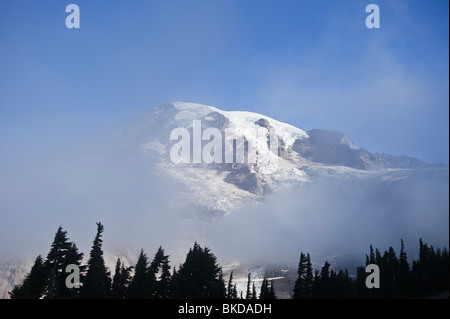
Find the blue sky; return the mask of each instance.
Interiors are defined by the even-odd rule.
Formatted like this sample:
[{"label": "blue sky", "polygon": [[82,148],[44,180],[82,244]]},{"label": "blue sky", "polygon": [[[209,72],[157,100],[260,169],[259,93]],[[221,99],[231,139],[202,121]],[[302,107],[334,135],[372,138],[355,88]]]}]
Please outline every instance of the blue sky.
[{"label": "blue sky", "polygon": [[[356,144],[371,151],[414,156],[430,162],[449,162],[449,2],[445,0],[346,0],[342,1],[256,0],[193,0],[189,1],[111,0],[44,0],[40,1],[2,0],[0,4],[0,160],[27,158],[59,148],[107,129],[153,106],[172,101],[185,101],[213,105],[226,110],[247,110],[261,113],[307,130],[315,128],[335,129],[348,133]],[[81,12],[81,28],[77,30],[65,28],[65,6],[71,3],[79,4]],[[381,13],[381,29],[365,28],[365,7],[370,3],[378,3]]]}]

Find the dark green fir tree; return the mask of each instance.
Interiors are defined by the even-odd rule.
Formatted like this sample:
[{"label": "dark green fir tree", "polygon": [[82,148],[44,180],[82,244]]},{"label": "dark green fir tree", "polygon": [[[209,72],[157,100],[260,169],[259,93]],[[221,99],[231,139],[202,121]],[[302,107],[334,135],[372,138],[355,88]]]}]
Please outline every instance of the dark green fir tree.
[{"label": "dark green fir tree", "polygon": [[125,267],[124,263],[118,258],[115,269],[115,273],[112,282],[111,286],[110,299],[126,299],[127,295],[128,288],[131,280],[131,275],[132,267]]},{"label": "dark green fir tree", "polygon": [[270,283],[269,298],[270,299],[276,299],[276,295],[275,293],[273,280],[271,280]]},{"label": "dark green fir tree", "polygon": [[180,267],[177,280],[178,298],[206,299],[211,298],[225,298],[225,290],[224,283],[220,279],[221,268],[218,266],[216,257],[207,247],[203,248],[196,243],[188,252],[185,262]]},{"label": "dark green fir tree", "polygon": [[88,269],[81,292],[82,299],[105,299],[108,297],[111,283],[109,271],[106,268],[103,256],[102,243],[102,234],[104,230],[103,225],[99,222],[97,225],[97,233],[93,243],[88,262]]},{"label": "dark green fir tree", "polygon": [[44,263],[44,266],[48,274],[47,279],[46,288],[44,294],[44,298],[49,299],[61,299],[78,298],[78,289],[74,288],[68,288],[66,285],[66,279],[68,274],[66,271],[67,266],[72,264],[80,267],[80,272],[83,270],[80,266],[84,254],[78,252],[78,249],[74,243],[69,241],[66,230],[65,232],[60,225],[56,233],[50,250]]},{"label": "dark green fir tree", "polygon": [[226,298],[229,299],[235,299],[231,297],[233,296],[233,270],[230,274],[227,286],[227,291]]},{"label": "dark green fir tree", "polygon": [[300,259],[297,272],[298,277],[295,283],[294,290],[293,299],[302,299],[307,298],[310,296],[309,295],[306,282],[307,264],[307,259],[306,255],[302,252],[301,251]]},{"label": "dark green fir tree", "polygon": [[305,284],[304,283],[305,289],[305,298],[310,298],[312,293],[312,289],[313,285],[314,277],[311,260],[309,252],[306,257],[307,261],[306,265]]},{"label": "dark green fir tree", "polygon": [[251,275],[249,272],[247,276],[248,277],[247,282],[246,295],[246,299],[252,299],[251,284]]},{"label": "dark green fir tree", "polygon": [[156,287],[155,296],[158,299],[169,299],[172,293],[171,291],[172,285],[172,277],[170,273],[170,269],[171,269],[169,262],[169,256],[165,255],[161,262],[161,276],[160,274],[159,279],[156,283]]},{"label": "dark green fir tree", "polygon": [[409,296],[411,292],[411,288],[410,283],[411,283],[410,274],[410,268],[407,259],[407,253],[406,255],[403,239],[401,239],[401,246],[399,260],[399,265],[398,272],[396,280],[396,289],[398,292],[398,297],[403,298]]},{"label": "dark green fir tree", "polygon": [[252,290],[252,299],[257,299],[257,294],[255,284],[253,281]]},{"label": "dark green fir tree", "polygon": [[130,284],[128,297],[131,299],[147,299],[151,297],[148,289],[147,272],[147,267],[148,263],[146,255],[142,249],[138,258],[135,268],[135,273],[133,278]]},{"label": "dark green fir tree", "polygon": [[268,280],[264,277],[262,282],[261,287],[259,298],[259,299],[263,300],[268,299],[270,299],[270,289]]},{"label": "dark green fir tree", "polygon": [[9,294],[11,299],[40,299],[43,295],[47,281],[48,274],[47,270],[44,266],[44,262],[43,258],[39,255],[36,259],[30,271],[20,285],[16,285],[13,289]]}]

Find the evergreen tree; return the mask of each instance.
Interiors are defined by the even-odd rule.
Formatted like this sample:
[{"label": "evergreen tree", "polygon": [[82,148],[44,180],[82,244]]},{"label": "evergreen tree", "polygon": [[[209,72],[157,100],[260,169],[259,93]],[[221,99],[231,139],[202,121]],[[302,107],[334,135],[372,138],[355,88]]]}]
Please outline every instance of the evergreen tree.
[{"label": "evergreen tree", "polygon": [[121,273],[122,293],[122,298],[124,299],[127,297],[129,286],[131,282],[132,277],[131,274],[133,270],[133,268],[132,266],[126,267],[125,266],[123,262],[122,261]]},{"label": "evergreen tree", "polygon": [[376,265],[381,266],[382,264],[382,259],[380,251],[379,252],[378,247],[375,251],[375,264],[378,264]]},{"label": "evergreen tree", "polygon": [[396,284],[395,282],[398,271],[398,260],[396,256],[395,252],[392,246],[383,254],[380,270],[380,289],[381,297],[386,298],[392,298],[396,297],[396,292],[395,288]]},{"label": "evergreen tree", "polygon": [[50,250],[47,256],[45,263],[45,268],[47,268],[49,272],[47,287],[46,298],[51,299],[62,299],[62,291],[65,286],[65,279],[62,283],[62,276],[64,270],[63,265],[64,257],[68,250],[70,246],[67,236],[67,232],[63,230],[61,226],[60,226],[57,231],[53,242]]},{"label": "evergreen tree", "polygon": [[250,299],[257,299],[257,296],[255,284],[253,281],[252,290],[252,298]]},{"label": "evergreen tree", "polygon": [[132,267],[125,268],[124,263],[118,258],[115,269],[115,273],[112,282],[110,296],[111,299],[125,299],[127,295],[127,290],[130,283]]},{"label": "evergreen tree", "polygon": [[131,299],[146,299],[150,298],[150,296],[147,284],[147,267],[148,263],[146,254],[144,252],[142,248],[135,267],[135,273],[130,284],[129,289],[129,293],[128,297]]},{"label": "evergreen tree", "polygon": [[355,290],[356,298],[364,299],[369,298],[368,291],[368,290],[365,283],[367,275],[365,271],[365,267],[359,266],[361,267],[357,267],[357,274],[355,284]]},{"label": "evergreen tree", "polygon": [[[78,252],[78,249],[74,243],[69,242],[66,231],[60,226],[56,233],[50,250],[44,263],[44,266],[48,274],[44,298],[49,299],[59,299],[76,298],[78,295],[78,289],[73,288],[71,289],[67,288],[65,281],[68,274],[65,272],[68,265],[73,264],[79,266],[81,265],[83,254]],[[80,271],[83,269],[80,266]]]},{"label": "evergreen tree", "polygon": [[165,256],[163,248],[160,246],[158,249],[157,253],[155,254],[154,258],[149,267],[149,271],[156,275],[160,269],[164,261],[164,260],[168,258],[168,256]]},{"label": "evergreen tree", "polygon": [[407,259],[407,255],[405,251],[403,239],[401,239],[401,246],[399,264],[398,271],[398,275],[396,279],[396,289],[399,293],[399,297],[406,297],[410,295],[410,285],[411,281],[410,276],[410,270],[409,265]]},{"label": "evergreen tree", "polygon": [[219,275],[219,279],[217,283],[217,298],[224,299],[226,298],[227,291],[225,286],[225,282],[224,282],[222,270],[220,270]]},{"label": "evergreen tree", "polygon": [[298,277],[295,283],[293,299],[301,299],[309,297],[308,290],[306,282],[307,262],[307,258],[305,254],[301,252],[299,264],[297,272],[298,276]]},{"label": "evergreen tree", "polygon": [[325,263],[321,270],[320,277],[322,280],[329,279],[330,277],[330,267],[331,265],[327,262],[329,261],[325,261]]},{"label": "evergreen tree", "polygon": [[193,248],[190,249],[186,257],[185,263],[181,265],[178,273],[177,284],[178,294],[177,298],[191,298],[195,299],[218,298],[225,298],[224,294],[225,290],[223,281],[219,280],[221,269],[217,264],[217,258],[210,251],[208,247],[202,248],[196,242]]},{"label": "evergreen tree", "polygon": [[238,299],[238,296],[236,284],[233,286],[232,295],[230,299]]},{"label": "evergreen tree", "polygon": [[306,265],[305,284],[304,283],[305,291],[305,296],[306,298],[310,298],[311,297],[313,284],[314,278],[311,260],[310,258],[310,254],[308,253],[306,257],[307,262]]},{"label": "evergreen tree", "polygon": [[[383,260],[380,252],[377,247],[375,250],[375,264],[379,267],[380,271],[380,285],[382,285],[381,283],[383,279],[382,279],[384,276],[384,272],[385,268],[383,265]],[[383,292],[380,290],[385,289],[380,287],[380,289],[370,289],[370,292],[369,290],[368,294],[371,299],[375,298],[379,298],[381,297],[383,293]]]},{"label": "evergreen tree", "polygon": [[345,271],[341,270],[337,273],[334,285],[335,287],[335,296],[333,297],[340,299],[348,299],[353,298],[354,295],[353,290],[353,283],[350,277],[349,278],[349,273],[347,269],[343,270]]},{"label": "evergreen tree", "polygon": [[431,266],[431,252],[427,244],[424,244],[421,237],[419,240],[419,260],[413,265],[414,281],[414,286],[415,294],[419,296],[429,295],[432,291],[431,282],[431,275],[432,271]]},{"label": "evergreen tree", "polygon": [[266,277],[265,277],[264,276],[261,287],[260,295],[259,299],[265,300],[270,299],[275,299],[275,295],[273,285],[273,281],[272,281],[271,285]]},{"label": "evergreen tree", "polygon": [[[83,253],[80,253],[75,243],[71,242],[64,261],[63,265],[63,269],[66,269],[68,265],[74,265],[78,266],[80,273],[80,282],[84,282],[84,273],[87,267],[81,264],[83,256]],[[65,290],[65,294],[63,298],[68,299],[80,299],[80,288],[68,288]],[[68,273],[65,273],[65,277],[67,278]]]},{"label": "evergreen tree", "polygon": [[42,297],[44,292],[48,274],[47,270],[44,266],[43,258],[39,255],[36,259],[30,271],[20,285],[16,285],[13,289],[9,294],[11,299],[38,299]]},{"label": "evergreen tree", "polygon": [[233,270],[230,274],[227,286],[227,293],[226,295],[227,299],[234,299],[233,296],[233,287],[234,289],[233,282]]},{"label": "evergreen tree", "polygon": [[264,299],[268,299],[269,289],[268,285],[268,281],[267,281],[266,277],[264,277],[262,282],[260,292],[259,299],[263,300]]},{"label": "evergreen tree", "polygon": [[440,288],[440,291],[448,291],[449,289],[449,255],[447,250],[444,246],[444,248],[441,254],[441,261],[439,267]]},{"label": "evergreen tree", "polygon": [[338,293],[336,285],[337,279],[337,275],[335,271],[334,270],[330,270],[330,277],[329,281],[328,286],[326,289],[328,294],[327,298],[332,299],[338,298],[339,293]]},{"label": "evergreen tree", "polygon": [[246,299],[252,299],[252,296],[250,288],[251,288],[251,279],[250,275],[252,274],[248,273],[247,278],[248,276],[247,284],[246,295]]},{"label": "evergreen tree", "polygon": [[[151,263],[148,269],[147,274],[147,284],[150,296],[158,299],[165,299],[169,298],[171,294],[170,289],[171,291],[172,282],[171,284],[172,279],[170,273],[169,256],[165,254],[163,248],[160,246]],[[160,280],[157,280],[158,275]],[[160,271],[161,273],[159,276]]]},{"label": "evergreen tree", "polygon": [[121,299],[122,285],[121,266],[122,266],[120,258],[118,258],[116,263],[114,276],[113,277],[111,287],[111,293],[110,295],[111,299]]},{"label": "evergreen tree", "polygon": [[376,258],[374,252],[373,247],[374,246],[370,245],[370,255],[369,264],[375,264],[376,262]]},{"label": "evergreen tree", "polygon": [[146,279],[146,286],[145,288],[146,292],[145,293],[146,297],[144,298],[148,299],[152,299],[156,298],[157,281],[156,276],[150,268],[147,268]]},{"label": "evergreen tree", "polygon": [[430,246],[430,267],[432,271],[431,270],[430,276],[431,292],[433,296],[439,292],[439,287],[440,281],[438,276],[438,272],[439,266],[441,261],[440,250],[438,249],[435,251],[433,246]]},{"label": "evergreen tree", "polygon": [[161,274],[159,278],[159,280],[156,284],[156,298],[159,299],[169,299],[171,295],[172,279],[172,277],[170,273],[170,268],[168,256],[165,256],[165,257],[162,262],[161,269]]},{"label": "evergreen tree", "polygon": [[102,234],[104,230],[103,225],[99,222],[97,225],[97,232],[90,254],[90,258],[88,262],[88,269],[82,289],[81,294],[84,299],[105,299],[108,297],[111,281],[109,272],[105,265],[102,248]]},{"label": "evergreen tree", "polygon": [[411,273],[412,282],[411,282],[413,293],[413,295],[417,295],[416,296],[420,295],[420,281],[419,270],[418,261],[414,260],[413,260],[412,264]]},{"label": "evergreen tree", "polygon": [[383,262],[380,251],[378,249],[374,249],[372,245],[369,246],[370,255],[369,259],[366,254],[366,267],[359,269],[356,286],[357,294],[357,298],[366,298],[373,299],[381,297],[380,289],[369,289],[365,286],[365,282],[367,275],[365,271],[367,265],[372,264],[376,264],[380,269],[380,276],[382,279],[383,275],[381,274],[384,270]]},{"label": "evergreen tree", "polygon": [[330,297],[330,264],[326,261],[323,267],[322,267],[320,275],[316,275],[315,282],[313,289],[313,297],[319,299],[329,299]]},{"label": "evergreen tree", "polygon": [[320,276],[318,270],[314,270],[314,279],[312,289],[311,297],[314,299],[318,299],[320,295],[319,293],[320,291]]},{"label": "evergreen tree", "polygon": [[276,299],[276,295],[274,289],[274,285],[273,280],[271,280],[270,285],[269,295],[269,299]]},{"label": "evergreen tree", "polygon": [[170,296],[170,298],[175,299],[180,298],[178,278],[179,278],[178,273],[175,266],[174,267],[171,279]]},{"label": "evergreen tree", "polygon": [[[311,297],[317,299],[347,299],[355,297],[354,290],[354,282],[350,277],[347,269],[343,270],[342,269],[337,272],[331,269],[330,268],[330,264],[326,261],[319,274],[316,270],[313,282]],[[359,298],[365,298],[363,294],[367,289],[365,286],[365,268],[360,266],[357,270],[357,278],[356,282],[358,294],[355,295]]]}]

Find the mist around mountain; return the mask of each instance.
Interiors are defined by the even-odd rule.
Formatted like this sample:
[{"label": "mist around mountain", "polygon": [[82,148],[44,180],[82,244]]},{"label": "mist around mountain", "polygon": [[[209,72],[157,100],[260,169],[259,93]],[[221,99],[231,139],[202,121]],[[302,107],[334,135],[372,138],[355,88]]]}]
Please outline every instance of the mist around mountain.
[{"label": "mist around mountain", "polygon": [[[1,287],[10,287],[18,280],[16,259],[26,259],[24,268],[28,270],[37,254],[44,254],[52,239],[50,235],[60,224],[68,229],[72,240],[76,241],[81,251],[88,252],[91,244],[92,225],[100,219],[108,228],[105,238],[105,259],[110,270],[119,256],[130,265],[135,264],[140,248],[151,251],[161,244],[169,252],[175,265],[179,264],[195,241],[203,243],[215,252],[224,268],[242,267],[247,268],[276,261],[283,264],[297,264],[299,251],[309,251],[313,262],[320,266],[327,259],[336,267],[354,269],[365,261],[361,260],[370,243],[383,250],[403,237],[410,257],[418,258],[414,243],[420,238],[436,247],[448,247],[449,175],[447,166],[429,164],[410,157],[372,153],[354,144],[346,133],[324,130],[305,131],[260,114],[245,112],[229,112],[203,105],[176,102],[153,108],[111,130],[84,142],[45,156],[1,167],[0,198],[3,219],[0,228],[0,260],[3,265],[0,274]],[[238,136],[245,136],[244,145],[252,144],[257,152],[256,163],[193,163],[192,153],[190,163],[174,164],[170,157],[170,151],[177,141],[170,141],[171,130],[184,127],[193,139],[193,120],[200,120],[202,132],[209,128],[216,128],[223,133],[228,129]],[[277,154],[271,153],[269,140],[258,139],[258,133],[276,132],[278,148]],[[202,149],[210,141],[201,141]]]}]

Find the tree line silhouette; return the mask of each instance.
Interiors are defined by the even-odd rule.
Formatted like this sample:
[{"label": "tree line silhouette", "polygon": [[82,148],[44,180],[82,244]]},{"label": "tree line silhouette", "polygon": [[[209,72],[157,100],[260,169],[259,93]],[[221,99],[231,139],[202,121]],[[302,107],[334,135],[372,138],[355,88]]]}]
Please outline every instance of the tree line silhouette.
[{"label": "tree line silhouette", "polygon": [[[57,231],[50,249],[45,260],[41,256],[37,257],[30,271],[19,285],[15,286],[9,294],[11,299],[276,299],[273,281],[264,277],[258,293],[249,273],[245,297],[242,290],[239,295],[232,271],[226,284],[216,257],[207,246],[203,248],[197,243],[188,251],[185,261],[178,268],[170,266],[169,257],[160,246],[151,262],[142,249],[134,267],[127,267],[118,257],[113,277],[105,264],[102,247],[104,226],[97,222],[97,232],[92,246],[87,264],[81,264],[84,254],[79,251],[75,243],[70,241],[65,230],[60,226]],[[365,298],[403,298],[432,296],[444,291],[448,291],[449,260],[447,249],[439,250],[427,245],[420,240],[420,249],[419,260],[413,262],[410,269],[402,239],[399,258],[392,247],[382,254],[371,246],[369,255],[366,255],[366,264],[377,264],[380,269],[380,289],[368,289],[365,285],[366,276],[365,267],[358,267],[356,278],[350,276],[347,269],[335,271],[327,261],[320,270],[313,270],[310,255],[301,252],[296,281],[293,291],[293,299]],[[66,271],[67,265],[76,265],[80,271],[80,288],[68,288],[66,281],[68,275]]]},{"label": "tree line silhouette", "polygon": [[421,298],[432,297],[443,292],[448,292],[449,286],[449,257],[447,249],[440,250],[426,244],[420,238],[419,243],[419,260],[414,260],[411,268],[408,262],[403,240],[401,240],[401,246],[398,258],[392,246],[382,254],[379,250],[375,249],[370,245],[369,255],[366,255],[366,265],[375,264],[380,268],[380,288],[367,289],[366,284],[367,274],[363,265],[357,268],[356,278],[351,278],[347,269],[336,271],[330,268],[330,264],[326,261],[320,272],[316,270],[313,271],[309,254],[301,253],[300,260],[297,273],[298,277],[295,283],[293,294],[294,299],[336,299],[359,298],[368,299],[381,298],[385,299],[400,298]]},{"label": "tree line silhouette", "polygon": [[[160,247],[151,262],[145,253],[141,249],[136,265],[128,268],[118,257],[113,277],[105,264],[102,248],[102,235],[104,228],[101,223],[97,223],[97,233],[94,240],[87,265],[82,265],[83,253],[80,253],[75,243],[69,241],[66,231],[59,227],[56,233],[50,250],[45,261],[41,256],[37,257],[30,271],[23,280],[21,284],[15,286],[9,294],[11,299],[178,299],[239,299],[236,285],[233,281],[233,273],[231,273],[226,286],[223,277],[222,270],[217,263],[217,257],[206,247],[202,248],[197,242],[187,253],[185,262],[171,272],[171,267],[169,263],[169,256],[165,254],[164,249]],[[262,289],[258,296],[253,282],[253,291],[247,293],[244,299],[266,299],[275,298],[273,285],[264,278]],[[77,265],[80,271],[80,289],[70,288],[66,285],[67,276],[66,269],[67,265]],[[251,282],[249,277],[249,287]]]}]

